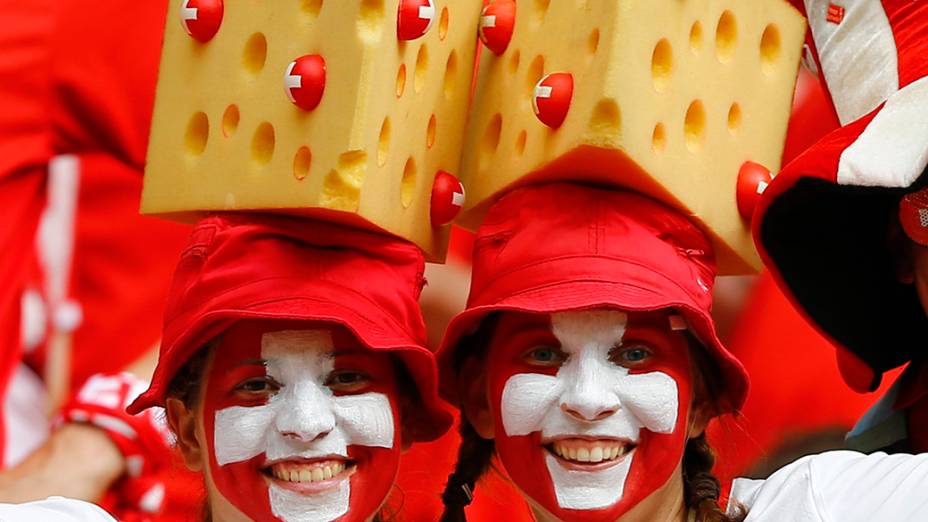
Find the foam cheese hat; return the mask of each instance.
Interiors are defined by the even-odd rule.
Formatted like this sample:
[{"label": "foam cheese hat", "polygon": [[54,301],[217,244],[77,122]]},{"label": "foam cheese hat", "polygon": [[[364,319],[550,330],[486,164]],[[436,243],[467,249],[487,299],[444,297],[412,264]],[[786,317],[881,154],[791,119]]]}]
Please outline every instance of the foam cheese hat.
[{"label": "foam cheese hat", "polygon": [[283,216],[236,214],[209,217],[197,224],[176,270],[165,314],[160,357],[149,389],[127,408],[131,414],[149,407],[164,405],[169,382],[194,353],[237,321],[253,319],[328,321],[344,326],[371,350],[395,353],[408,369],[421,398],[421,408],[411,408],[412,437],[417,441],[434,440],[450,428],[451,418],[437,394],[437,370],[434,354],[425,347],[425,326],[417,300],[424,282],[424,257],[414,244],[386,236],[333,224]]},{"label": "foam cheese hat", "polygon": [[842,125],[788,164],[771,184],[760,201],[753,223],[754,238],[762,259],[785,294],[820,332],[838,346],[838,362],[845,380],[857,391],[871,391],[878,388],[883,372],[925,355],[921,340],[928,338],[928,323],[913,286],[897,282],[895,264],[887,240],[891,219],[897,219],[901,197],[928,183],[923,173],[928,165],[928,11],[928,3],[870,2],[809,9],[810,35],[807,56],[811,67],[820,71]]},{"label": "foam cheese hat", "polygon": [[448,328],[441,347],[442,392],[454,401],[457,388],[454,366],[455,352],[472,345],[463,340],[475,331],[483,319],[495,311],[550,313],[611,307],[629,311],[673,310],[682,315],[689,330],[701,341],[721,371],[723,396],[719,398],[724,411],[737,410],[743,404],[748,388],[748,376],[742,364],[723,346],[716,333],[710,312],[716,268],[712,245],[704,234],[684,216],[650,199],[635,193],[564,183],[529,186],[512,191],[493,204],[478,231],[474,247],[472,283],[466,310],[454,318]]}]

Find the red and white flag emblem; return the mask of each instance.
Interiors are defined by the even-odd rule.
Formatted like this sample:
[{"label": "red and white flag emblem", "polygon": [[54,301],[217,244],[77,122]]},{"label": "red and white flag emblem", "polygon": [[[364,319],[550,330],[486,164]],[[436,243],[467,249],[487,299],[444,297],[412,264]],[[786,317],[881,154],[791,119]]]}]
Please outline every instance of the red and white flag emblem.
[{"label": "red and white flag emblem", "polygon": [[845,7],[832,3],[828,5],[827,18],[826,16],[827,21],[836,25],[842,23],[845,15]]}]

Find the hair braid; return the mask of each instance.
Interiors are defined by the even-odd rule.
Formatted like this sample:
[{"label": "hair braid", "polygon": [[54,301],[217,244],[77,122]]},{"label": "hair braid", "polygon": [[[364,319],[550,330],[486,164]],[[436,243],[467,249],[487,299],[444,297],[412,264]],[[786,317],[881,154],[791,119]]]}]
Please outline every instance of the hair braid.
[{"label": "hair braid", "polygon": [[715,462],[715,454],[706,440],[705,433],[688,441],[684,454],[683,465],[685,502],[688,508],[696,512],[695,522],[742,522],[747,515],[740,507],[734,515],[727,515],[718,504],[721,491],[719,480],[712,474],[711,470]]},{"label": "hair braid", "polygon": [[466,522],[465,507],[471,503],[473,490],[478,479],[489,469],[495,450],[494,441],[482,438],[468,421],[462,416],[460,425],[461,443],[458,453],[458,459],[454,470],[449,476],[442,498],[445,509],[439,522]]}]

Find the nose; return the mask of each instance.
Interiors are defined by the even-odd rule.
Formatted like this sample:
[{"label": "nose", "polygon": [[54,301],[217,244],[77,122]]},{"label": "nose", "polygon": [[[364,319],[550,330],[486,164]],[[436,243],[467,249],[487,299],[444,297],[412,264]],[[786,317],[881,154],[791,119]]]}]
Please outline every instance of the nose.
[{"label": "nose", "polygon": [[311,442],[319,440],[328,435],[335,427],[335,418],[330,397],[314,384],[299,384],[292,392],[276,419],[276,426],[278,431],[283,437],[304,442]]},{"label": "nose", "polygon": [[589,407],[573,405],[562,403],[561,406],[562,411],[578,420],[591,422],[601,420],[609,417],[618,411],[618,406],[595,406]]},{"label": "nose", "polygon": [[578,370],[575,381],[562,396],[560,404],[561,411],[578,420],[588,422],[603,420],[618,412],[621,406],[619,398],[603,370],[588,362],[584,361]]}]

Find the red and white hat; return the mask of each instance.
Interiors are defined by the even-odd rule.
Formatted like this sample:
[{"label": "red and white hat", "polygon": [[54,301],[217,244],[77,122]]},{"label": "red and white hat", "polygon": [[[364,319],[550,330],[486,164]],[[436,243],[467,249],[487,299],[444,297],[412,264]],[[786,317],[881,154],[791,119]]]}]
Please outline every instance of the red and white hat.
[{"label": "red and white hat", "polygon": [[754,236],[759,252],[781,288],[819,330],[839,346],[839,364],[848,383],[860,392],[877,388],[882,373],[925,353],[917,339],[928,339],[928,322],[912,287],[898,282],[887,240],[891,220],[897,219],[901,197],[927,182],[928,157],[928,2],[791,0],[808,16],[811,31],[806,50],[807,64],[820,75],[828,90],[835,110],[843,126],[828,135],[785,167],[766,191],[755,215]]},{"label": "red and white hat", "polygon": [[426,332],[418,300],[424,281],[424,259],[420,250],[410,243],[374,233],[328,223],[283,216],[236,214],[209,217],[197,225],[178,265],[166,309],[160,357],[149,389],[127,408],[130,413],[137,413],[149,407],[163,405],[171,379],[195,352],[239,320],[254,319],[330,321],[344,326],[371,350],[394,352],[407,367],[419,392],[422,407],[408,413],[414,441],[435,440],[450,427],[451,417],[437,394],[437,370],[434,354],[425,347]]},{"label": "red and white hat", "polygon": [[471,288],[466,310],[455,317],[447,329],[440,352],[443,395],[454,400],[457,387],[453,364],[455,350],[465,349],[462,339],[475,331],[485,317],[496,311],[547,313],[612,307],[630,311],[676,310],[692,333],[702,342],[722,372],[720,405],[725,412],[739,409],[747,394],[748,376],[742,364],[719,341],[710,312],[716,265],[710,241],[697,227],[679,213],[639,194],[566,183],[527,186],[506,194],[490,208],[475,240]]}]

